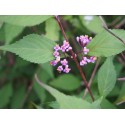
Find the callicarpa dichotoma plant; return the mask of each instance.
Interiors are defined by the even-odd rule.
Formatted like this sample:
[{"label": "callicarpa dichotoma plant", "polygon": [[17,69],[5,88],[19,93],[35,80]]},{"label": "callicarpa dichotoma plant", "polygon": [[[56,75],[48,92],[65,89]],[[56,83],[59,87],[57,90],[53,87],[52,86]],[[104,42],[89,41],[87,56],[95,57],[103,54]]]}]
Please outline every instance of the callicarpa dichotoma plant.
[{"label": "callicarpa dichotoma plant", "polygon": [[63,16],[52,16],[48,15],[32,16],[9,16],[0,16],[0,52],[1,56],[0,63],[0,95],[1,99],[0,108],[37,108],[68,109],[84,109],[115,108],[125,108],[125,52],[125,45],[124,16],[75,16],[71,15]]}]

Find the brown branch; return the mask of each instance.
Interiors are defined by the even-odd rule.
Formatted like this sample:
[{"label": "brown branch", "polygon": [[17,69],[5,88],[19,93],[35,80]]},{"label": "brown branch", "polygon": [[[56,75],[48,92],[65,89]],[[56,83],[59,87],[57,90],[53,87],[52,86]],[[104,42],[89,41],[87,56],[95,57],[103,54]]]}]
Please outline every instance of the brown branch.
[{"label": "brown branch", "polygon": [[12,67],[13,66],[15,62],[14,57],[11,53],[7,52],[6,55],[8,59],[8,66]]},{"label": "brown branch", "polygon": [[[93,71],[90,79],[88,85],[90,87],[92,83],[93,79],[95,75],[100,62],[101,58],[100,57],[97,61]],[[86,88],[83,96],[83,100],[84,99],[88,91]]]},{"label": "brown branch", "polygon": [[[70,28],[67,22],[65,21],[63,21],[62,24],[64,29],[68,29],[66,30],[70,31],[71,34],[73,34],[72,30],[70,30]],[[74,48],[77,53],[78,51],[78,50],[76,46],[77,44],[75,40],[75,38],[70,36],[72,42],[73,48]]]},{"label": "brown branch", "polygon": [[[94,101],[94,98],[90,88],[89,89],[88,83],[84,74],[81,67],[80,66],[76,56],[75,57],[75,52],[74,54],[73,50],[70,50],[70,53],[74,60],[78,69],[83,80],[86,87],[87,88],[90,95],[93,101]],[[59,16],[55,16],[55,18],[59,25],[63,35],[66,41],[69,42],[64,30],[60,20]]]}]

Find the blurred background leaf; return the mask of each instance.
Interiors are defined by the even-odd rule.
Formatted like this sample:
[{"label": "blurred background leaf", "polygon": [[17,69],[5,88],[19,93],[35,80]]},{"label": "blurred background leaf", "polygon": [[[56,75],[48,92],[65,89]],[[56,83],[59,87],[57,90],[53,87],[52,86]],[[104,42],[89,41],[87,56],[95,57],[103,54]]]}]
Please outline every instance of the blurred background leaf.
[{"label": "blurred background leaf", "polygon": [[103,30],[102,23],[98,16],[91,15],[88,15],[84,16],[79,16],[80,19],[83,24],[87,29],[96,34],[97,33],[101,32]]},{"label": "blurred background leaf", "polygon": [[14,108],[22,108],[22,104],[24,100],[26,91],[26,85],[20,85],[16,90],[13,96],[12,97],[11,102],[11,106],[12,110]]},{"label": "blurred background leaf", "polygon": [[7,84],[0,89],[0,108],[5,108],[5,106],[9,103],[10,99],[10,97],[11,97],[13,92],[12,88],[12,84],[10,83],[8,84]]},{"label": "blurred background leaf", "polygon": [[45,27],[46,33],[46,37],[54,41],[58,41],[59,39],[59,34],[60,36],[59,31],[60,30],[58,24],[54,18],[51,18],[47,20],[46,23],[46,29]]},{"label": "blurred background leaf", "polygon": [[55,88],[67,91],[71,91],[75,90],[80,87],[81,83],[80,79],[79,79],[73,75],[71,74],[65,74],[63,75],[62,73],[62,75],[55,79],[50,82],[49,85],[53,86]]},{"label": "blurred background leaf", "polygon": [[112,60],[114,59],[112,57],[108,57],[104,63],[99,70],[98,75],[98,85],[99,91],[101,96],[105,96],[104,97],[108,95],[114,87],[116,82],[116,73]]},{"label": "blurred background leaf", "polygon": [[42,15],[41,17],[40,15],[38,16],[33,15],[35,16],[31,15],[33,16],[30,15],[24,15],[26,16],[18,15],[20,16],[15,15],[11,16],[13,15],[9,16],[1,15],[0,18],[1,21],[12,24],[12,25],[27,26],[31,26],[39,24],[43,22],[49,18],[53,16]]},{"label": "blurred background leaf", "polygon": [[2,28],[0,30],[0,40],[5,41],[5,44],[10,44],[8,43],[12,42],[12,40],[16,37],[23,31],[24,27],[20,26],[17,26],[5,23],[6,24],[3,24]]}]

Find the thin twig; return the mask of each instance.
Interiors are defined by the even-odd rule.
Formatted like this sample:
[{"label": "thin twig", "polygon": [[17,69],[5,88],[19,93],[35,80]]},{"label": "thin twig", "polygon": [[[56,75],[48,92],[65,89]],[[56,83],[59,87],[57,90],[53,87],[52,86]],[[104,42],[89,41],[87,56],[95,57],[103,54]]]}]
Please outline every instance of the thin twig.
[{"label": "thin twig", "polygon": [[83,54],[83,50],[80,51],[75,54],[79,55],[77,54]]},{"label": "thin twig", "polygon": [[125,63],[122,59],[122,58],[118,56],[117,59],[125,68]]},{"label": "thin twig", "polygon": [[125,56],[122,52],[121,54],[122,56],[125,61]]},{"label": "thin twig", "polygon": [[115,20],[113,20],[109,26],[112,27],[118,22],[122,19],[122,16],[117,17]]},{"label": "thin twig", "polygon": [[[88,85],[90,87],[92,83],[93,79],[95,75],[100,62],[101,58],[100,57],[97,61],[93,71],[90,79]],[[88,91],[86,88],[83,96],[83,100],[84,99]]]},{"label": "thin twig", "polygon": [[117,27],[117,29],[124,25],[125,23],[125,19],[123,19],[120,23],[115,26],[116,29]]},{"label": "thin twig", "polygon": [[26,101],[33,87],[33,83],[35,82],[31,82],[29,86],[28,87],[27,92],[25,96],[23,102],[22,100],[21,108],[22,108]]},{"label": "thin twig", "polygon": [[118,39],[124,44],[125,44],[125,41],[120,38],[120,37],[115,34],[110,30],[108,29],[107,25],[102,16],[99,16],[100,20],[102,21],[102,25],[106,31],[107,31],[112,35],[116,37]]},{"label": "thin twig", "polygon": [[[92,93],[90,87],[89,89],[88,83],[84,74],[81,67],[80,66],[76,56],[75,57],[75,52],[74,54],[73,50],[70,50],[70,53],[73,58],[80,73],[86,87],[87,88],[90,95],[93,101],[94,101],[94,97]],[[59,16],[55,16],[55,18],[57,21],[59,25],[63,35],[66,41],[69,42],[64,30],[60,20]]]},{"label": "thin twig", "polygon": [[108,27],[105,21],[102,16],[99,16],[100,19],[102,23],[102,26],[106,28],[107,30],[108,28]]},{"label": "thin twig", "polygon": [[116,79],[119,81],[125,81],[125,77],[121,78]]}]

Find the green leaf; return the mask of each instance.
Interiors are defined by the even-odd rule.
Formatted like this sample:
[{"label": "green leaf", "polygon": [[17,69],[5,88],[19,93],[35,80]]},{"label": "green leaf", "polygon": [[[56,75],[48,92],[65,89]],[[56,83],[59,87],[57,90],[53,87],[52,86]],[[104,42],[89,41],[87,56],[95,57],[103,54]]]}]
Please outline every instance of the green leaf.
[{"label": "green leaf", "polygon": [[[91,90],[95,100],[98,99],[101,96],[99,95],[97,86],[94,87],[94,86],[91,87]],[[84,98],[86,101],[88,101],[88,102],[93,102],[91,96],[88,94]],[[84,95],[85,90],[82,91],[78,94],[78,97],[83,98],[83,95]],[[92,84],[93,85],[93,84]]]},{"label": "green leaf", "polygon": [[45,102],[46,96],[45,89],[41,88],[41,86],[35,82],[34,83],[33,88],[35,91],[38,97],[41,102]]},{"label": "green leaf", "polygon": [[[72,29],[76,31],[74,32],[78,32],[79,30],[79,32],[83,32],[89,35],[90,35],[90,31],[84,26],[81,19],[80,20],[80,15],[79,18],[75,17],[70,19],[71,20],[67,20],[73,25],[74,28]],[[81,35],[81,34],[82,33],[78,34]]]},{"label": "green leaf", "polygon": [[46,33],[46,37],[54,41],[60,40],[59,39],[59,27],[57,22],[52,18],[50,20],[49,18],[46,22],[46,29],[45,27]]},{"label": "green leaf", "polygon": [[102,31],[103,29],[101,21],[98,16],[90,15],[92,16],[80,16],[80,18],[84,26],[91,31],[95,33],[98,33]]},{"label": "green leaf", "polygon": [[87,109],[92,108],[92,109],[95,108],[100,108],[100,104],[102,100],[102,98],[99,99],[92,103],[90,103],[86,101],[81,99],[74,96],[70,96],[66,95],[51,87],[42,83],[41,82],[41,86],[45,89],[56,98],[56,100],[59,105],[61,109],[82,109],[89,108]]},{"label": "green leaf", "polygon": [[123,40],[125,40],[125,30],[121,29],[115,29],[111,30],[111,31]]},{"label": "green leaf", "polygon": [[36,34],[33,34],[29,35],[24,37],[24,38],[13,44],[2,46],[0,48],[2,50],[8,51],[14,53],[18,55],[22,58],[28,61],[35,63],[44,63],[54,59],[53,54],[53,48],[55,45],[55,43],[43,36],[41,36]]},{"label": "green leaf", "polygon": [[5,23],[0,30],[0,40],[1,40],[5,41],[5,44],[8,44],[17,36],[23,31],[24,27],[20,26],[17,26]]},{"label": "green leaf", "polygon": [[116,82],[116,73],[115,68],[112,61],[112,57],[108,57],[104,63],[99,70],[98,75],[98,85],[99,91],[102,97],[103,96],[107,96],[111,91],[114,87]]},{"label": "green leaf", "polygon": [[33,102],[30,102],[29,109],[42,109],[42,107],[38,105]]},{"label": "green leaf", "polygon": [[53,101],[51,102],[47,105],[55,109],[59,109],[60,106],[59,105],[56,101]]},{"label": "green leaf", "polygon": [[1,28],[3,24],[4,23],[0,21],[0,30]]},{"label": "green leaf", "polygon": [[119,95],[116,101],[115,102],[116,105],[119,105],[125,102],[125,82],[124,82],[119,93]]},{"label": "green leaf", "polygon": [[4,108],[9,102],[10,100],[11,95],[12,97],[12,84],[9,83],[9,84],[4,85],[0,90],[0,108]]},{"label": "green leaf", "polygon": [[117,105],[121,105],[119,104],[125,103],[125,95],[121,97],[116,100],[115,103]]},{"label": "green leaf", "polygon": [[[87,49],[88,47],[90,51],[89,51],[88,55],[100,57],[101,56],[107,57],[118,54],[119,53],[120,53],[125,50],[125,45],[118,39],[114,36],[110,34],[110,33],[105,30],[104,30],[101,32],[93,38],[91,42],[87,45]],[[120,37],[124,39],[122,40],[125,40],[125,31],[123,30],[110,30],[119,36],[120,33]]]},{"label": "green leaf", "polygon": [[11,104],[11,108],[14,109],[15,107],[15,109],[19,108],[23,108],[21,107],[25,97],[26,91],[26,86],[25,85],[21,85],[19,88],[18,87],[14,93],[14,96],[12,97]]},{"label": "green leaf", "polygon": [[56,88],[67,91],[72,91],[78,88],[78,86],[79,88],[81,83],[80,79],[79,79],[73,75],[71,74],[65,74],[63,75],[62,75],[55,79],[50,82],[49,84],[55,88]]},{"label": "green leaf", "polygon": [[101,108],[104,109],[116,109],[115,105],[110,102],[106,99],[103,99],[101,103]]},{"label": "green leaf", "polygon": [[117,75],[118,78],[123,68],[123,64],[122,66],[121,63],[117,62],[114,62],[115,67]]},{"label": "green leaf", "polygon": [[[116,98],[119,94],[120,90],[121,89],[117,86],[116,85],[108,95],[108,97],[111,97],[116,96]],[[116,69],[116,68],[115,67],[115,69]]]},{"label": "green leaf", "polygon": [[[51,66],[49,62],[45,63],[41,65],[42,66],[42,70],[45,70],[43,71],[44,73],[46,72],[48,77],[49,76],[50,78],[54,78],[54,74],[53,74],[53,66],[52,65]],[[44,71],[46,71],[44,72]]]},{"label": "green leaf", "polygon": [[123,86],[122,84],[121,89],[119,93],[119,98],[123,96],[125,96],[125,82],[123,82]]},{"label": "green leaf", "polygon": [[0,17],[0,21],[1,21],[12,24],[12,25],[27,26],[33,26],[39,24],[43,22],[49,18],[53,16],[45,15],[41,15],[43,16],[37,15],[32,16],[34,15],[31,16],[31,15],[26,16],[28,15],[21,16],[23,15],[16,16],[18,15],[13,15],[9,16],[5,15],[1,15]]}]

